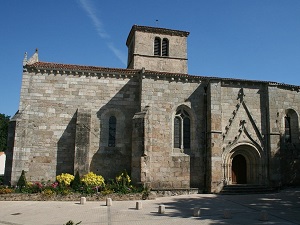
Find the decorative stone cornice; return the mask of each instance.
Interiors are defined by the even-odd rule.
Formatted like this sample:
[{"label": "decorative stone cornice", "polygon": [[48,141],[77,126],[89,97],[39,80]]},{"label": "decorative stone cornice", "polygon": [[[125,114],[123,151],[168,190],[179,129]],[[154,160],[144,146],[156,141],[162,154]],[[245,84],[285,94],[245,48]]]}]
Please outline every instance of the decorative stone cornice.
[{"label": "decorative stone cornice", "polygon": [[129,41],[131,40],[134,33],[134,32],[138,31],[148,33],[152,33],[168,35],[177,36],[187,37],[189,34],[189,32],[185,31],[174,30],[170,29],[156,27],[142,26],[137,25],[133,25],[127,39],[126,43],[127,47],[129,45]]},{"label": "decorative stone cornice", "polygon": [[68,64],[55,63],[43,62],[36,62],[32,64],[26,64],[23,68],[24,71],[46,74],[84,76],[108,77],[123,78],[127,78],[140,77],[143,79],[152,79],[167,80],[171,82],[190,82],[194,83],[211,82],[220,82],[224,86],[232,85],[245,86],[258,86],[264,85],[272,87],[276,87],[290,90],[300,92],[300,86],[286,84],[267,81],[249,80],[230,78],[222,78],[218,77],[202,76],[192,75],[181,73],[175,73],[156,71],[146,70],[145,68],[141,69],[129,69],[113,68],[92,66],[88,66]]}]

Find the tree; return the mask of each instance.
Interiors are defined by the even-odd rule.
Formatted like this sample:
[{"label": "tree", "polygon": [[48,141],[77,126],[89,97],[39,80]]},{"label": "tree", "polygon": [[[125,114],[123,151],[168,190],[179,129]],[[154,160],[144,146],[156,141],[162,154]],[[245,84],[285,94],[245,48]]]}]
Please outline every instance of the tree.
[{"label": "tree", "polygon": [[0,151],[5,151],[7,147],[8,128],[9,120],[10,120],[10,116],[5,115],[0,113]]}]

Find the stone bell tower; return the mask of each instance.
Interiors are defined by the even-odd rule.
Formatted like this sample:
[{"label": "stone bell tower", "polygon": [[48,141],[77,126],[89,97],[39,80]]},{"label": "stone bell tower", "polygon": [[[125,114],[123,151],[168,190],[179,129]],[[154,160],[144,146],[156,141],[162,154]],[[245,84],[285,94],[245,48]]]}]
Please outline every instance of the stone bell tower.
[{"label": "stone bell tower", "polygon": [[128,62],[127,69],[142,69],[143,67],[147,70],[176,73],[181,73],[188,74],[187,63],[187,38],[190,32],[167,29],[163,28],[142,26],[134,25],[131,30],[127,39],[126,44],[128,48]]}]

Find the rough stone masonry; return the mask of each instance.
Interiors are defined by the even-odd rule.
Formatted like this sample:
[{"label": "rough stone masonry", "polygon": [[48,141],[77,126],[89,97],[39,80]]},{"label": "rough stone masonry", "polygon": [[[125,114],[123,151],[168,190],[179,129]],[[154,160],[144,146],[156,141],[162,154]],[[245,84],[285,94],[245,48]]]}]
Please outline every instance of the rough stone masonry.
[{"label": "rough stone masonry", "polygon": [[5,183],[16,184],[22,170],[26,171],[27,179],[33,181],[54,180],[56,175],[63,173],[75,174],[77,170],[82,175],[90,171],[103,176],[108,179],[125,170],[130,174],[134,183],[160,190],[168,190],[196,188],[208,192],[219,192],[225,184],[253,184],[269,186],[300,184],[300,143],[299,136],[300,86],[272,82],[188,75],[187,65],[187,39],[189,32],[169,29],[134,25],[131,29],[126,44],[128,48],[128,65],[127,69],[40,62],[38,58],[38,51],[29,59],[25,56],[23,63],[23,74],[19,108],[10,123],[5,176]]}]

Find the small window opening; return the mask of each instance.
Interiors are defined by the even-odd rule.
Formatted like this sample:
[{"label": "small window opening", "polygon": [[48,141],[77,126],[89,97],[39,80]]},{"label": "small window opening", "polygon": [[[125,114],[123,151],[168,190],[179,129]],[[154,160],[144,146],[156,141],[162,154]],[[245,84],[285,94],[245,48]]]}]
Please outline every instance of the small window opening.
[{"label": "small window opening", "polygon": [[162,42],[162,56],[169,56],[169,40],[166,38],[164,38]]},{"label": "small window opening", "polygon": [[156,56],[160,56],[161,54],[161,39],[158,37],[156,37],[154,43],[154,55]]},{"label": "small window opening", "polygon": [[285,117],[285,140],[287,143],[291,143],[291,129],[290,118],[287,114]]},{"label": "small window opening", "polygon": [[109,119],[109,133],[108,146],[111,147],[115,147],[116,139],[116,118],[115,116],[111,116]]}]

